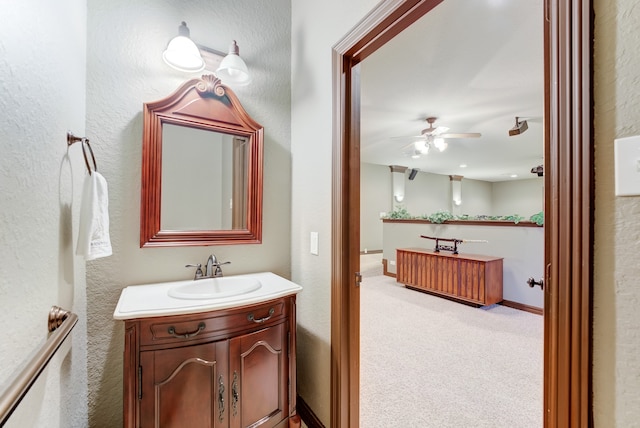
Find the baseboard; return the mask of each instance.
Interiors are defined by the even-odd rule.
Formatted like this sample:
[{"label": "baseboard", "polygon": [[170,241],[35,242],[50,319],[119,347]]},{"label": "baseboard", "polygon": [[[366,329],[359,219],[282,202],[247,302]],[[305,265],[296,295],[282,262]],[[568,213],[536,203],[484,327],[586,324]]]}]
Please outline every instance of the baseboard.
[{"label": "baseboard", "polygon": [[540,308],[520,303],[506,300],[503,300],[501,303],[502,305],[516,309],[532,313],[539,315],[543,315],[544,311],[542,308]]},{"label": "baseboard", "polygon": [[379,254],[383,252],[383,250],[368,250],[365,252],[366,251],[361,251],[360,254],[361,255],[375,254]]},{"label": "baseboard", "polygon": [[[544,311],[542,308],[540,308],[520,303],[507,300],[503,300],[500,304],[505,306],[524,311],[539,315],[543,315]],[[388,268],[388,260],[383,258],[382,260],[383,268],[383,275],[396,278],[396,274],[388,271],[387,266]]]},{"label": "baseboard", "polygon": [[396,278],[396,274],[392,272],[389,272],[387,268],[388,264],[388,260],[383,258],[382,260],[383,268],[383,275]]},{"label": "baseboard", "polygon": [[313,411],[303,399],[298,394],[296,404],[296,411],[303,421],[305,425],[309,428],[326,428],[323,424]]}]

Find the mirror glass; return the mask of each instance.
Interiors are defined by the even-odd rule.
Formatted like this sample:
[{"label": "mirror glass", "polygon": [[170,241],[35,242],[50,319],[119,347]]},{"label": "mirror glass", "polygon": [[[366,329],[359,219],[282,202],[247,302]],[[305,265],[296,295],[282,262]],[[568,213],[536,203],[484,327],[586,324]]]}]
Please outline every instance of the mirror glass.
[{"label": "mirror glass", "polygon": [[261,243],[262,227],[263,127],[253,120],[242,107],[235,94],[214,75],[205,75],[200,79],[189,80],[167,97],[158,101],[144,104],[143,119],[144,123],[143,136],[140,247],[246,244]]},{"label": "mirror glass", "polygon": [[213,131],[163,123],[161,230],[225,230],[246,228],[246,195],[248,142],[247,138]]}]

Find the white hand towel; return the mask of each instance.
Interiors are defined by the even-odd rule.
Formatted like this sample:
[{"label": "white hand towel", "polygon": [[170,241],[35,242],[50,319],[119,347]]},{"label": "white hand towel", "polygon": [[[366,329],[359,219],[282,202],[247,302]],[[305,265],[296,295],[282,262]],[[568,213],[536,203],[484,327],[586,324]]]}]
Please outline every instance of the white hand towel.
[{"label": "white hand towel", "polygon": [[104,177],[95,170],[91,174],[86,176],[84,181],[80,213],[80,218],[78,239],[76,251],[77,255],[84,256],[85,260],[92,260],[101,257],[111,256],[112,252],[109,230],[108,197],[108,188],[107,183]]}]

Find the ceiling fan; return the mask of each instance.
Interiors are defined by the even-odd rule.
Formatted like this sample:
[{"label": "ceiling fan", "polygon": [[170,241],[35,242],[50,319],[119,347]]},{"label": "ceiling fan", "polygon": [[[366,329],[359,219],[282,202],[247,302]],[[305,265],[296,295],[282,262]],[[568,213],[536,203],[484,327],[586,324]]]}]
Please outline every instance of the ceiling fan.
[{"label": "ceiling fan", "polygon": [[415,136],[421,139],[410,144],[413,148],[410,155],[414,158],[420,157],[420,155],[427,154],[431,147],[433,147],[441,152],[447,148],[447,143],[444,139],[457,138],[477,138],[481,136],[481,133],[474,132],[468,133],[448,133],[449,128],[441,126],[434,127],[434,124],[437,119],[436,117],[429,117],[425,119],[429,125],[429,127],[422,130],[420,136]]}]

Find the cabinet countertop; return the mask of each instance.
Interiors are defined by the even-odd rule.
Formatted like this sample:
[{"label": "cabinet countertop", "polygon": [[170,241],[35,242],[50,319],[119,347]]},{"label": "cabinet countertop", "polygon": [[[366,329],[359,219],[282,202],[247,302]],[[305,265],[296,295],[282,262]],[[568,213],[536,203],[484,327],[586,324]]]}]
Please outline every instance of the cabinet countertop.
[{"label": "cabinet countertop", "polygon": [[301,286],[271,272],[262,272],[232,276],[228,278],[241,278],[245,277],[259,280],[261,285],[259,289],[246,294],[220,298],[189,300],[191,299],[180,299],[169,296],[169,289],[182,284],[186,284],[193,281],[179,281],[128,286],[122,290],[121,295],[113,315],[114,319],[119,320],[198,313],[231,308],[258,303],[298,293],[302,290]]},{"label": "cabinet countertop", "polygon": [[448,252],[444,250],[440,252],[436,252],[432,249],[422,248],[417,248],[399,248],[396,250],[403,251],[414,252],[428,254],[440,257],[446,257],[464,259],[468,260],[483,261],[503,260],[503,257],[492,256],[475,254],[461,253],[455,254]]}]

